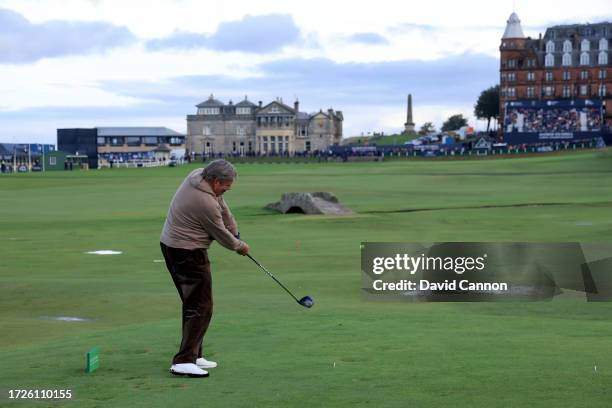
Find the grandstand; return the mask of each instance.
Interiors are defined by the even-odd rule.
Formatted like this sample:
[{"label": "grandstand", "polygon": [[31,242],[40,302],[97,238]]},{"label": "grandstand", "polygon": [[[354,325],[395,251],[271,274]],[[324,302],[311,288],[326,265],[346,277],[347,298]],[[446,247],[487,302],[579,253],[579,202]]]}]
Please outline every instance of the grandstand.
[{"label": "grandstand", "polygon": [[512,145],[541,143],[553,141],[566,141],[571,142],[591,140],[597,138],[603,137],[608,130],[604,125],[605,107],[600,100],[590,100],[554,100],[540,101],[534,100],[506,102],[504,106],[504,120],[503,125],[505,142]]}]

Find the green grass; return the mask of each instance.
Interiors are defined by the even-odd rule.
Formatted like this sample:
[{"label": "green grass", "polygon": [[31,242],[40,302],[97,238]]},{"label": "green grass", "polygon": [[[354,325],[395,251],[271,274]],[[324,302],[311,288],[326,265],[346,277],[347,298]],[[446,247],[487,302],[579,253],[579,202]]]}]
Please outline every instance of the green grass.
[{"label": "green grass", "polygon": [[[612,305],[573,301],[533,303],[414,303],[365,301],[360,292],[360,241],[612,241],[612,150],[511,159],[366,163],[238,165],[240,177],[226,197],[255,256],[299,295],[311,294],[316,303],[312,310],[302,309],[248,260],[216,246],[211,250],[216,311],[205,343],[206,354],[221,364],[206,380],[172,378],[167,372],[179,340],[179,300],[160,256],[158,240],[170,199],[179,183],[192,167],[14,175],[0,177],[0,363],[0,388],[72,388],[76,400],[62,404],[68,407],[131,406],[284,407],[288,406],[507,407],[610,407],[612,374]],[[334,217],[272,214],[262,208],[287,191],[331,191],[357,213],[351,217]],[[101,346],[101,369],[93,374],[84,374],[84,353],[93,346]],[[47,321],[43,316],[83,316],[93,320],[84,322]],[[83,254],[94,249],[123,250],[123,255],[103,257]],[[62,406],[58,403],[17,402],[7,406]]]},{"label": "green grass", "polygon": [[344,139],[343,144],[345,145],[358,144],[362,144],[366,143],[372,145],[401,145],[408,141],[412,140],[420,136],[416,133],[408,134],[400,134],[383,135],[369,136],[357,136]]}]

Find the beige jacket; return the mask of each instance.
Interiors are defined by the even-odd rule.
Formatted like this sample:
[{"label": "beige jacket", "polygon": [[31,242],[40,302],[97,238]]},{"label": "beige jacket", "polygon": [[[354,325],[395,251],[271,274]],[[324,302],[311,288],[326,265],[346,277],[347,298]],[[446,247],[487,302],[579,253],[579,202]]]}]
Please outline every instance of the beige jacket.
[{"label": "beige jacket", "polygon": [[246,243],[234,237],[238,232],[237,224],[223,198],[215,196],[208,182],[203,179],[201,175],[203,169],[199,168],[190,173],[177,190],[172,200],[160,238],[161,242],[170,247],[188,249],[209,248],[213,239],[217,240],[223,246],[231,250],[237,251],[243,248]]}]

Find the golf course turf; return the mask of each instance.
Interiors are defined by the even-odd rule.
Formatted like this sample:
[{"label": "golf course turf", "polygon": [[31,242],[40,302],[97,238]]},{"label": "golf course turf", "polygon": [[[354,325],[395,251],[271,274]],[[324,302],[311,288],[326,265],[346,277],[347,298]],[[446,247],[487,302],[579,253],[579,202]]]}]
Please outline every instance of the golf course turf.
[{"label": "golf course turf", "polygon": [[[172,195],[186,174],[202,163],[173,168],[103,170],[84,172],[51,172],[0,176],[0,391],[0,406],[122,407],[271,407],[607,407],[612,406],[612,302],[587,303],[580,298],[528,303],[425,303],[366,301],[361,292],[360,243],[367,241],[402,242],[477,241],[580,242],[612,242],[612,149],[493,160],[413,160],[378,163],[238,164],[239,177],[225,197],[254,256],[299,298],[309,294],[316,301],[312,310],[301,307],[251,261],[214,244],[210,251],[214,290],[214,316],[205,341],[205,357],[220,363],[206,379],[173,378],[167,371],[180,339],[180,302],[159,249],[159,236]],[[342,217],[277,214],[262,208],[288,191],[331,191],[356,214]],[[72,401],[8,401],[7,389],[71,389]],[[100,368],[95,373],[85,374],[85,353],[94,346],[100,347]],[[98,250],[121,251],[116,255],[86,254]],[[81,317],[83,321],[55,320],[61,317]]]}]

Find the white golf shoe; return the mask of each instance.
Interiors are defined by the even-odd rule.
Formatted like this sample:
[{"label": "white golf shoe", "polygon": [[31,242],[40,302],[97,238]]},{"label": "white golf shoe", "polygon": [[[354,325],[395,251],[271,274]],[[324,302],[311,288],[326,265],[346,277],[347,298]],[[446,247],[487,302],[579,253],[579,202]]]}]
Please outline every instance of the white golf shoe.
[{"label": "white golf shoe", "polygon": [[213,361],[206,360],[205,358],[201,357],[196,360],[196,365],[200,368],[213,368],[217,367],[217,363]]},{"label": "white golf shoe", "polygon": [[181,376],[196,377],[208,377],[210,373],[200,368],[195,364],[191,363],[182,363],[180,364],[175,364],[171,366],[170,371],[173,375]]}]

